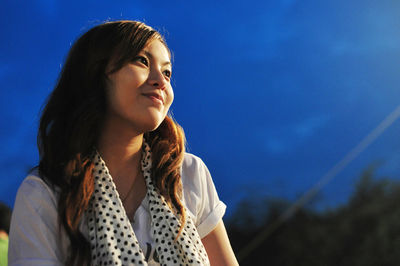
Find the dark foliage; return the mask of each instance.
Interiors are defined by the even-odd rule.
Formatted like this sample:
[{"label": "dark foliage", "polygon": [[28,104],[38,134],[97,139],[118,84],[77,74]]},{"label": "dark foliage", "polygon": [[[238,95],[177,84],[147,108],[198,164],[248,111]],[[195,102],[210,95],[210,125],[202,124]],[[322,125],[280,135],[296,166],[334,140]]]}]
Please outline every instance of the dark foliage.
[{"label": "dark foliage", "polygon": [[[340,206],[333,210],[320,212],[307,208],[301,208],[291,217],[285,221],[279,220],[282,214],[290,205],[289,201],[265,199],[263,206],[254,206],[248,201],[243,201],[227,224],[229,235],[234,249],[239,258],[241,265],[250,265],[299,266],[303,265],[312,266],[363,266],[400,265],[400,182],[374,178],[374,167],[370,167],[362,175],[356,186],[353,194],[346,205]],[[241,256],[244,247],[263,232],[267,232],[265,239],[245,257]]]}]

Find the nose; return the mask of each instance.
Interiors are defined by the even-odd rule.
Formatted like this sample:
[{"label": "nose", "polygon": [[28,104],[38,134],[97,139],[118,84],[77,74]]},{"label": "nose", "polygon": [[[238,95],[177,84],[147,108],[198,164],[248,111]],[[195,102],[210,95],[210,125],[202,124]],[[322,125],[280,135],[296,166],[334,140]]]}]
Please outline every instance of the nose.
[{"label": "nose", "polygon": [[150,85],[158,89],[165,89],[166,81],[165,77],[161,71],[161,70],[152,68],[154,69],[151,69],[149,74],[148,81]]}]

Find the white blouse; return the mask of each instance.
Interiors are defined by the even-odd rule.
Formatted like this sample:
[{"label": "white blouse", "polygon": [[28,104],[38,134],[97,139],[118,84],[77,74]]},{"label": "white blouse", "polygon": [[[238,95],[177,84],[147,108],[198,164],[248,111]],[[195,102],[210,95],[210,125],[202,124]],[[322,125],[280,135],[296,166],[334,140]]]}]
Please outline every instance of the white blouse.
[{"label": "white blouse", "polygon": [[[11,220],[9,240],[8,265],[64,265],[69,244],[69,239],[64,231],[59,232],[57,217],[57,194],[39,177],[37,172],[33,172],[25,178],[18,191]],[[207,168],[201,159],[191,154],[185,153],[181,171],[183,190],[183,203],[195,223],[199,236],[203,238],[212,231],[224,215],[226,207],[224,203],[220,201],[210,174]],[[154,251],[154,245],[150,227],[150,220],[147,197],[146,197],[136,211],[132,225],[134,231],[149,265],[159,265],[157,255]],[[88,233],[86,223],[82,222],[79,228],[86,237]]]}]

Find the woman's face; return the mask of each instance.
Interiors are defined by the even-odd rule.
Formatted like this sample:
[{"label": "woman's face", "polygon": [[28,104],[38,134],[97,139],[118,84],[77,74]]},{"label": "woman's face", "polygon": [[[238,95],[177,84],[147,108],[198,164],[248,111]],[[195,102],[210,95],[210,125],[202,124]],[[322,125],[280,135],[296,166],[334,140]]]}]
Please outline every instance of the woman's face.
[{"label": "woman's face", "polygon": [[121,123],[131,127],[139,133],[144,133],[156,129],[164,119],[173,100],[174,94],[170,83],[171,75],[171,68],[170,55],[163,43],[158,40],[153,40],[148,43],[132,62],[130,62],[117,71],[109,75],[110,85],[108,88],[108,110],[107,117],[115,122]]}]

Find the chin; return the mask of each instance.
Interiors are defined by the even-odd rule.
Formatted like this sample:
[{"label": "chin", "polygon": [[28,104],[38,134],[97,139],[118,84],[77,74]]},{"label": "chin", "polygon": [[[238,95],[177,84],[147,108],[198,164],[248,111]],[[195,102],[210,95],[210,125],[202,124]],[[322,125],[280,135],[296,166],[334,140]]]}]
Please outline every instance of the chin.
[{"label": "chin", "polygon": [[161,124],[163,120],[162,118],[162,120],[152,121],[151,122],[149,121],[151,123],[146,123],[144,126],[144,132],[150,132],[156,130]]},{"label": "chin", "polygon": [[135,123],[139,131],[143,132],[144,133],[153,131],[157,129],[166,117],[166,114],[165,114],[161,112],[147,112],[149,113],[144,113],[134,121],[137,123]]}]

